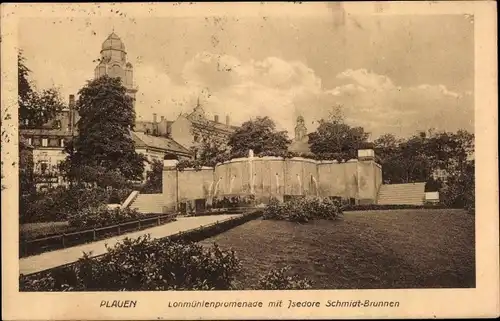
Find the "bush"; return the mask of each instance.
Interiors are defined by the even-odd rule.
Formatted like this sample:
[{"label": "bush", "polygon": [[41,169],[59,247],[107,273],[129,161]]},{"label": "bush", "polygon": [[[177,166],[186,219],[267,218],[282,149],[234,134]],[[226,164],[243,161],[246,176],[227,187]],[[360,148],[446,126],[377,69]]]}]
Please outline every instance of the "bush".
[{"label": "bush", "polygon": [[290,275],[290,267],[286,266],[286,267],[276,270],[271,271],[266,275],[260,278],[256,287],[256,290],[299,290],[308,289],[312,288],[312,283],[309,279],[301,278],[297,275]]},{"label": "bush", "polygon": [[235,196],[213,197],[211,209],[233,208],[244,207],[249,207],[253,205],[255,201],[255,195],[244,195],[242,196]]},{"label": "bush", "polygon": [[207,290],[224,290],[231,289],[235,274],[240,271],[240,263],[233,251],[223,251],[215,244],[209,249],[195,243],[184,243],[168,241],[151,240],[148,235],[134,239],[126,239],[108,250],[106,254],[97,258],[91,258],[86,254],[73,266],[61,269],[41,278],[27,277],[20,277],[20,291],[124,291]]},{"label": "bush", "polygon": [[122,209],[118,208],[109,209],[106,205],[101,205],[96,207],[84,207],[72,213],[68,216],[69,225],[72,227],[81,228],[95,228],[117,224],[137,220],[145,215],[134,209],[126,208]]},{"label": "bush", "polygon": [[296,222],[307,222],[312,219],[324,219],[331,220],[338,219],[342,214],[342,209],[340,204],[338,201],[328,198],[292,198],[289,202],[281,203],[277,199],[272,198],[269,203],[264,209],[263,216],[264,219],[279,220],[286,220]]},{"label": "bush", "polygon": [[128,196],[132,190],[127,188],[115,189],[109,189],[97,187],[89,188],[77,186],[69,187],[64,187],[60,186],[53,189],[28,195],[20,196],[19,210],[20,214],[20,223],[44,222],[55,221],[67,221],[69,213],[74,213],[86,207],[97,207],[109,203],[122,203]]},{"label": "bush", "polygon": [[271,198],[269,202],[263,211],[263,219],[272,220],[282,220],[286,219],[285,208],[284,204],[282,204],[275,198]]}]

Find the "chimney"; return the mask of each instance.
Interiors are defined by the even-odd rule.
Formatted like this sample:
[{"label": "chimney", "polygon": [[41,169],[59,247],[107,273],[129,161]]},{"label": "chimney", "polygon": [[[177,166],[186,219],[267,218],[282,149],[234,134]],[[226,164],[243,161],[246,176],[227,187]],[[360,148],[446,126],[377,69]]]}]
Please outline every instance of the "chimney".
[{"label": "chimney", "polygon": [[161,122],[165,121],[164,120],[164,116],[161,116]]},{"label": "chimney", "polygon": [[230,119],[229,115],[226,115],[226,125],[228,125],[229,127],[230,123]]},{"label": "chimney", "polygon": [[214,116],[214,121],[218,123],[219,121],[219,116],[217,115]]},{"label": "chimney", "polygon": [[157,123],[157,114],[155,113],[153,113],[153,123]]}]

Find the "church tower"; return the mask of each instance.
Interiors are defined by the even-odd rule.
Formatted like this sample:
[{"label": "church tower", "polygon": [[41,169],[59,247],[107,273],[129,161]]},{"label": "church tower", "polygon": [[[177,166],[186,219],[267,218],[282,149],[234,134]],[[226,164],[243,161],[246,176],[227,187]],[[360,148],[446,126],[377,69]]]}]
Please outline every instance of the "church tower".
[{"label": "church tower", "polygon": [[295,130],[295,140],[298,141],[302,140],[307,134],[307,129],[304,122],[304,118],[302,116],[298,116],[296,125]]},{"label": "church tower", "polygon": [[121,78],[122,83],[127,90],[127,94],[135,100],[137,90],[134,85],[133,78],[133,68],[131,63],[127,61],[126,57],[127,55],[124,44],[118,36],[113,31],[103,43],[100,54],[101,54],[100,62],[95,69],[95,79],[105,75],[115,78]]}]

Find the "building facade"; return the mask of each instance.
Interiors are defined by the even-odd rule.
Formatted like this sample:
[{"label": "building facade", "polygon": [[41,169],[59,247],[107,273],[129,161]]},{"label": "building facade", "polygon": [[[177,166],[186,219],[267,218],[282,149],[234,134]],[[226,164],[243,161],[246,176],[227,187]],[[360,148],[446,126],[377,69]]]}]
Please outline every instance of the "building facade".
[{"label": "building facade", "polygon": [[199,101],[191,113],[181,114],[170,126],[170,137],[185,148],[196,151],[205,141],[212,141],[222,145],[227,144],[229,138],[238,127],[231,125],[229,116],[226,116],[224,123],[219,120],[219,116],[215,115],[213,120],[208,118]]}]

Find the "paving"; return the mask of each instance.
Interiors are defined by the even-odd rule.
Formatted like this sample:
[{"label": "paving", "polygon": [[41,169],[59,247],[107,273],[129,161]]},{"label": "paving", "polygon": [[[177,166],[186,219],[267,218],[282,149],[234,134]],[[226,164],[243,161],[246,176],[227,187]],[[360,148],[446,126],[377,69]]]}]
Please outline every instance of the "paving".
[{"label": "paving", "polygon": [[152,239],[167,237],[174,234],[212,224],[218,221],[223,221],[242,215],[240,214],[233,214],[231,215],[216,215],[178,218],[173,222],[143,230],[129,233],[94,242],[64,249],[44,253],[37,255],[26,257],[20,259],[19,274],[30,274],[43,271],[52,268],[74,262],[81,258],[84,252],[88,253],[91,252],[91,256],[97,256],[106,253],[106,244],[112,246],[126,238],[136,238],[150,233]]}]

